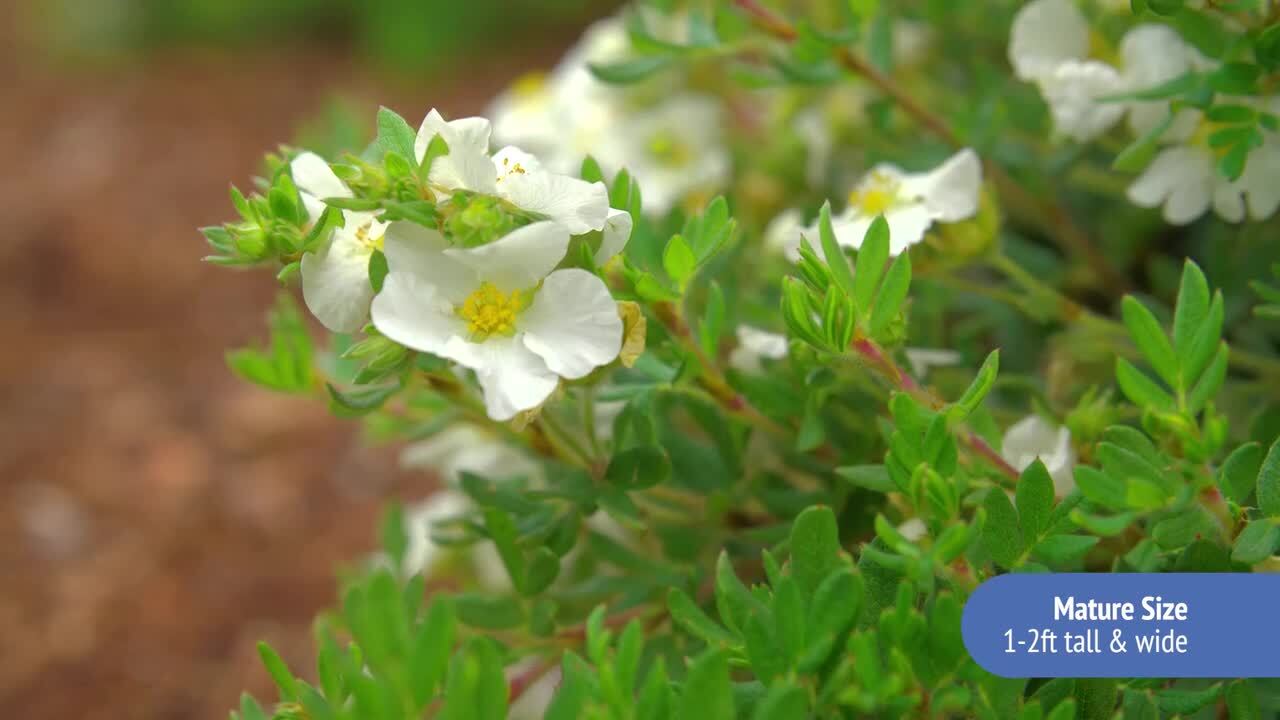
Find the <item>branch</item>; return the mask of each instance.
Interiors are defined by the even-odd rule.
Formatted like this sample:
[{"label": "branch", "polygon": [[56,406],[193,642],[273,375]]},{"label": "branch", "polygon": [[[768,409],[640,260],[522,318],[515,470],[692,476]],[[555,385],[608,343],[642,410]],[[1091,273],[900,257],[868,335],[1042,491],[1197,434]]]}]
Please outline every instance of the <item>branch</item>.
[{"label": "branch", "polygon": [[[1111,267],[1102,254],[1063,208],[1055,202],[1042,200],[1029,192],[999,165],[984,158],[984,169],[1003,193],[1015,203],[1028,209],[1028,213],[1061,248],[1082,257],[1107,287],[1122,293],[1130,288],[1129,280]],[[847,70],[862,77],[887,96],[907,114],[954,149],[965,148],[965,143],[942,118],[930,111],[878,69],[848,48],[843,46],[835,49],[836,58]],[[798,39],[797,31],[785,20],[753,0],[735,0],[735,4],[750,16],[756,26],[780,40],[789,43]]]}]

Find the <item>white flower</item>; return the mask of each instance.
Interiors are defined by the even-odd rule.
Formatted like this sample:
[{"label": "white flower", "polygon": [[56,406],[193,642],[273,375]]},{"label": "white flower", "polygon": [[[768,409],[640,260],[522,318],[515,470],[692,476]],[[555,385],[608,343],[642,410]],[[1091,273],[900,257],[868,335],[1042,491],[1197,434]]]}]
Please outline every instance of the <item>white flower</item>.
[{"label": "white flower", "polygon": [[1063,62],[1087,57],[1090,43],[1090,31],[1087,20],[1071,0],[1033,0],[1022,7],[1015,16],[1011,28],[1008,51],[1010,62],[1018,78],[1025,80],[1035,80],[1054,70]]},{"label": "white flower", "polygon": [[[977,213],[982,180],[980,160],[972,150],[967,148],[957,153],[933,170],[922,173],[908,173],[893,165],[883,164],[877,166],[863,178],[850,194],[847,209],[832,218],[832,226],[838,244],[859,249],[870,226],[879,215],[885,217],[890,233],[890,254],[896,256],[921,241],[934,222],[959,222]],[[797,232],[799,213],[783,212],[766,229],[766,245],[781,248],[790,259],[798,259],[802,234],[816,251],[821,252],[817,222]]]},{"label": "white flower", "polygon": [[1056,494],[1061,497],[1070,493],[1075,487],[1073,474],[1076,457],[1069,430],[1065,426],[1055,427],[1037,415],[1031,415],[1021,420],[1009,428],[1003,438],[1001,456],[1019,471],[1024,470],[1038,458],[1043,462],[1052,478]]},{"label": "white flower", "polygon": [[[596,22],[548,76],[525,76],[495,100],[490,109],[497,140],[531,150],[546,160],[548,167],[564,173],[576,173],[586,155],[593,156],[606,174],[612,175],[626,168],[641,185],[645,211],[661,216],[690,193],[716,191],[726,183],[729,175],[729,155],[722,142],[722,121],[719,103],[709,98],[675,91],[661,93],[657,103],[633,90],[611,86],[597,80],[588,67],[592,63],[606,63],[626,58],[631,45],[624,19],[617,17]],[[672,42],[680,42],[688,24],[678,16],[640,11],[651,31]]]},{"label": "white flower", "polygon": [[538,464],[517,449],[500,441],[492,435],[470,424],[455,424],[427,439],[411,444],[400,455],[400,466],[407,469],[428,469],[436,471],[447,483],[457,483],[464,472],[492,479],[499,479],[520,476],[535,478],[541,473]]},{"label": "white flower", "polygon": [[788,341],[786,336],[745,325],[739,325],[735,331],[738,343],[730,353],[728,361],[731,367],[747,372],[759,372],[762,368],[761,359],[779,360],[786,357],[788,352]]},{"label": "white flower", "polygon": [[606,170],[628,169],[640,183],[645,212],[660,216],[665,214],[683,199],[693,194],[713,192],[727,184],[731,170],[731,158],[723,143],[723,115],[721,105],[711,98],[690,94],[680,94],[668,98],[652,108],[636,113],[612,130],[597,149],[596,158]]},{"label": "white flower", "polygon": [[402,571],[406,575],[429,572],[448,551],[431,540],[431,533],[435,527],[446,521],[464,514],[471,506],[469,498],[460,492],[442,489],[416,505],[406,508],[405,523],[408,540]]},{"label": "white flower", "polygon": [[504,147],[494,155],[489,156],[490,123],[482,118],[467,118],[446,122],[436,110],[432,110],[423,121],[417,136],[415,151],[420,162],[432,138],[439,134],[449,146],[449,152],[432,163],[429,181],[439,194],[447,196],[460,190],[501,199],[517,208],[559,223],[573,236],[600,230],[604,239],[594,258],[601,265],[612,257],[625,245],[632,228],[632,219],[627,212],[610,208],[607,190],[603,183],[591,183],[543,168],[536,157],[513,146]]},{"label": "white flower", "polygon": [[918,541],[927,535],[928,529],[922,518],[914,517],[908,519],[897,527],[897,531],[906,539],[913,542]]},{"label": "white flower", "polygon": [[1012,24],[1009,48],[1010,62],[1019,78],[1037,83],[1051,112],[1057,132],[1078,141],[1085,141],[1104,133],[1128,112],[1133,130],[1140,134],[1160,122],[1167,110],[1167,103],[1148,101],[1124,102],[1102,100],[1108,96],[1155,86],[1180,75],[1204,60],[1172,29],[1164,25],[1144,24],[1131,29],[1122,40],[1120,50],[1121,68],[1090,58],[1090,31],[1087,20],[1071,0],[1034,0],[1019,11]]},{"label": "white flower", "polygon": [[[361,328],[367,320],[373,293],[368,274],[369,259],[381,245],[386,225],[367,212],[343,211],[344,226],[330,233],[317,250],[303,255],[300,268],[304,300],[315,317],[328,329],[335,332],[353,332]],[[352,192],[336,175],[325,161],[313,153],[303,152],[291,161],[291,173],[312,224],[317,222],[325,208],[323,199],[333,197],[352,198]]]},{"label": "white flower", "polygon": [[411,348],[439,355],[476,371],[490,417],[506,421],[522,411],[539,407],[556,388],[560,378],[578,379],[616,358],[621,348],[623,327],[615,302],[600,277],[580,269],[554,270],[568,249],[569,231],[556,222],[542,221],[521,228],[489,244],[472,248],[450,248],[439,232],[407,222],[393,223],[386,232],[385,246],[390,272],[372,306],[373,323],[384,335]]},{"label": "white flower", "polygon": [[850,194],[848,208],[832,221],[837,241],[844,246],[859,248],[868,229],[877,216],[884,216],[890,231],[890,254],[896,256],[921,240],[934,222],[957,222],[971,217],[977,212],[982,181],[980,160],[972,150],[967,148],[960,151],[933,170],[922,173],[908,173],[893,165],[882,164],[873,169]]},{"label": "white flower", "polygon": [[1161,207],[1164,219],[1172,225],[1184,225],[1196,220],[1211,208],[1227,222],[1240,222],[1246,219],[1263,220],[1274,214],[1280,205],[1280,137],[1265,131],[1263,143],[1249,152],[1243,174],[1233,182],[1217,169],[1218,151],[1208,145],[1208,139],[1215,127],[1198,112],[1187,110],[1183,115],[1194,118],[1190,133],[1175,128],[1166,133],[1165,139],[1173,139],[1178,143],[1162,149],[1144,171],[1128,188],[1128,198],[1137,206],[1150,208]]},{"label": "white flower", "polygon": [[913,375],[918,379],[922,379],[932,367],[952,366],[958,363],[961,359],[960,353],[952,350],[919,348],[905,348],[904,352]]}]

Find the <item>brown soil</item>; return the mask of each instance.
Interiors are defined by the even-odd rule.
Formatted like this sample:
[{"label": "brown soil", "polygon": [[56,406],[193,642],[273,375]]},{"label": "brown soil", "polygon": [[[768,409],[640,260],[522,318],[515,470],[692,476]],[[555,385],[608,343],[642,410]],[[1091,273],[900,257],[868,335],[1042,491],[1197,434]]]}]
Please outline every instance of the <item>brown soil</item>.
[{"label": "brown soil", "polygon": [[232,377],[221,362],[224,349],[260,339],[275,286],[270,273],[236,273],[199,263],[206,249],[195,228],[228,218],[227,183],[246,186],[264,151],[287,139],[336,90],[381,103],[418,117],[432,104],[453,115],[474,111],[524,63],[470,70],[464,84],[393,88],[357,71],[340,58],[293,52],[240,58],[173,56],[96,77],[1,64],[0,203],[0,337],[0,550],[0,718],[224,718],[243,688],[273,700],[254,643],[267,638],[297,667],[310,662],[310,618],[334,600],[334,569],[372,549],[377,511],[388,496],[421,496],[430,482],[396,472],[393,451],[363,449],[355,425],[331,419],[321,405],[255,390]]}]

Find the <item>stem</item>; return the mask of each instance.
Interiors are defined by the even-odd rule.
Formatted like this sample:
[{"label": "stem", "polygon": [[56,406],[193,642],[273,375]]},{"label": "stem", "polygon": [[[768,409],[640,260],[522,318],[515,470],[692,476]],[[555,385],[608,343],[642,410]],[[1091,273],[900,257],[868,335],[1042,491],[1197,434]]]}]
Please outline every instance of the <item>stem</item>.
[{"label": "stem", "polygon": [[[851,349],[871,367],[895,385],[935,410],[944,407],[946,403],[930,391],[924,388],[912,377],[897,367],[896,363],[872,339],[860,338],[853,342]],[[1011,465],[981,437],[969,430],[962,430],[959,434],[959,439],[976,454],[984,459],[1008,479],[1015,481],[1020,477],[1019,471]]]},{"label": "stem", "polygon": [[558,661],[551,659],[545,659],[510,679],[508,693],[508,704],[512,704],[517,700],[531,687],[539,680],[558,665]]},{"label": "stem", "polygon": [[[1082,258],[1108,287],[1121,292],[1129,288],[1128,279],[1113,269],[1087,235],[1075,223],[1072,217],[1056,201],[1039,199],[1027,190],[1001,167],[993,162],[984,159],[983,167],[1002,193],[1013,203],[1026,208],[1026,215],[1034,220],[1061,248]],[[835,49],[836,59],[849,71],[860,76],[888,97],[906,113],[933,134],[955,149],[966,147],[965,142],[946,122],[893,82],[891,78],[848,48],[842,46]],[[735,0],[736,5],[748,14],[757,27],[785,42],[795,42],[798,33],[787,21],[761,5],[757,0]]]},{"label": "stem", "polygon": [[664,302],[656,306],[655,313],[672,338],[687,352],[695,356],[702,369],[698,379],[710,395],[729,413],[777,437],[786,438],[791,435],[791,430],[762,413],[732,387],[718,367],[706,354],[693,337],[680,309],[672,303]]}]

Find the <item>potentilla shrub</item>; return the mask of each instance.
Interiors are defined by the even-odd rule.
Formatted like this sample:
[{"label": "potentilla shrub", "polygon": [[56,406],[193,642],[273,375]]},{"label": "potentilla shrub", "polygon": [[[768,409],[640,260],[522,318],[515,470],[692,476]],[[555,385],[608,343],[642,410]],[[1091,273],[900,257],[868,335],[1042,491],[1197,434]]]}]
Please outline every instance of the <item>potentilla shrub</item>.
[{"label": "potentilla shrub", "polygon": [[1176,0],[893,3],[747,0],[681,3],[643,2],[593,26],[552,71],[517,79],[483,117],[449,119],[432,109],[417,129],[387,108],[377,112],[377,138],[362,152],[333,158],[294,148],[272,156],[254,194],[231,193],[238,220],[205,231],[218,264],[270,267],[328,333],[315,337],[287,291],[272,314],[270,343],[227,356],[236,374],[277,391],[315,396],[342,417],[361,417],[370,439],[403,443],[405,466],[436,471],[444,487],[418,504],[387,511],[380,554],[347,573],[335,610],[317,620],[315,667],[289,669],[268,646],[261,649],[280,696],[262,704],[246,696],[234,718],[493,718],[1036,718],[1261,717],[1277,708],[1275,687],[1261,681],[1003,679],[971,661],[959,635],[962,606],[979,582],[1004,572],[1248,572],[1275,568],[1280,536],[1280,371],[1277,345],[1280,175],[1276,90],[1280,35],[1273,2]]}]

